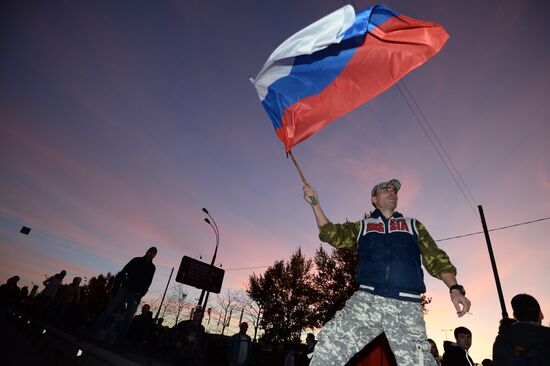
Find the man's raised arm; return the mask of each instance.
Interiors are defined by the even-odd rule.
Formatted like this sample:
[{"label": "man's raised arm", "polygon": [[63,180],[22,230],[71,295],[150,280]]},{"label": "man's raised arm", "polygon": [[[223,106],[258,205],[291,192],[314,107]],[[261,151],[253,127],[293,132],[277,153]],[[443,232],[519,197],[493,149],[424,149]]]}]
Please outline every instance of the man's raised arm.
[{"label": "man's raised arm", "polygon": [[[318,227],[320,228],[330,222],[320,205],[317,192],[309,185],[304,185],[303,189],[304,191],[304,197],[305,201],[311,205]],[[315,201],[315,204],[311,203]],[[312,201],[312,197],[314,198]]]}]

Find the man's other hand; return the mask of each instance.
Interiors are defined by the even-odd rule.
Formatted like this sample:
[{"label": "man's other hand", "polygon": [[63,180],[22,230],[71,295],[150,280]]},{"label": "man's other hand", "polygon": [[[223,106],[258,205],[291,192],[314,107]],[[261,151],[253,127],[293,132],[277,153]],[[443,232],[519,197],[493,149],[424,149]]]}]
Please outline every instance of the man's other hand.
[{"label": "man's other hand", "polygon": [[451,300],[457,312],[458,317],[461,317],[470,311],[471,304],[470,300],[463,295],[457,290],[452,290],[450,296],[451,296]]}]

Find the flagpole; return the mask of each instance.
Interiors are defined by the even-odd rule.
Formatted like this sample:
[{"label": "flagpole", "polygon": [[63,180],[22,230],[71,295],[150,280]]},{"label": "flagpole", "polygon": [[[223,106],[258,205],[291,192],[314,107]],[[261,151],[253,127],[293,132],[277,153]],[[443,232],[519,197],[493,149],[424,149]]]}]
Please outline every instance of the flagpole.
[{"label": "flagpole", "polygon": [[[312,187],[310,185],[305,178],[305,177],[293,154],[291,150],[290,151],[289,149],[288,154],[290,156],[293,163],[304,185],[308,187]],[[311,196],[312,197],[308,197],[310,201],[311,204],[316,205],[317,205],[317,201],[315,197]]]},{"label": "flagpole", "polygon": [[489,234],[482,206],[478,204],[478,207],[487,245],[489,254],[494,276],[502,312],[502,318],[508,318],[508,314],[506,308],[502,289],[498,273],[496,262],[493,251]]}]

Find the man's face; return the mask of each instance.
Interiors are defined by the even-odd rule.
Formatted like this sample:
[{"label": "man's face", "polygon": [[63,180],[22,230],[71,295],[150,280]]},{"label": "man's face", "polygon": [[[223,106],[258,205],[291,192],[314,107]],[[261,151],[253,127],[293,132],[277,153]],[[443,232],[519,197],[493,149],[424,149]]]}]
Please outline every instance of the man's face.
[{"label": "man's face", "polygon": [[462,348],[468,350],[471,346],[472,341],[472,337],[471,334],[467,334],[459,333],[456,340],[458,345]]},{"label": "man's face", "polygon": [[247,334],[246,333],[248,329],[248,324],[245,322],[244,322],[240,325],[240,329],[241,333]]},{"label": "man's face", "polygon": [[195,311],[193,315],[193,322],[196,324],[200,324],[202,320],[202,312],[200,311]]},{"label": "man's face", "polygon": [[143,305],[141,310],[143,315],[144,314],[145,314],[149,312],[150,310],[150,306],[148,304],[144,304],[146,305]]},{"label": "man's face", "polygon": [[398,198],[396,188],[389,184],[386,188],[380,189],[377,191],[376,195],[372,197],[372,201],[374,205],[378,208],[382,210],[395,210],[397,206]]},{"label": "man's face", "polygon": [[156,255],[157,254],[156,250],[152,249],[150,249],[146,252],[145,257],[148,259],[152,261],[152,260]]}]

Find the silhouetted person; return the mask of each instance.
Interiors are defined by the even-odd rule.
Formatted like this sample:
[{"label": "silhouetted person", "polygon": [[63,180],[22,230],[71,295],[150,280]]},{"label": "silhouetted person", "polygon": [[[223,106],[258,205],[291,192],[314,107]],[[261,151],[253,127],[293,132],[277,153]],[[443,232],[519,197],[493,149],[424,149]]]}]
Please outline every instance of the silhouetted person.
[{"label": "silhouetted person", "polygon": [[26,305],[28,296],[29,296],[29,290],[27,286],[23,286],[20,290],[20,292],[18,302],[18,306],[23,307]]},{"label": "silhouetted person", "polygon": [[525,294],[517,294],[512,300],[513,315],[517,322],[510,325],[497,336],[493,346],[493,360],[495,365],[500,366],[525,365],[542,366],[550,365],[550,328],[542,326],[543,313],[537,300],[532,296]]},{"label": "silhouetted person", "polygon": [[53,319],[55,323],[60,325],[62,324],[64,315],[68,307],[72,304],[80,304],[80,289],[81,277],[74,277],[72,283],[68,285],[65,289],[61,291],[57,298],[55,303],[53,315]]},{"label": "silhouetted person", "polygon": [[297,365],[296,361],[296,345],[294,344],[288,344],[285,346],[284,361],[283,366],[293,366]]},{"label": "silhouetted person", "polygon": [[151,352],[160,356],[164,353],[164,349],[166,345],[167,338],[168,328],[163,325],[164,318],[158,318],[156,323],[154,325],[150,336],[150,340]]},{"label": "silhouetted person", "polygon": [[445,341],[444,344],[444,353],[441,362],[441,366],[474,366],[474,363],[468,353],[468,349],[471,347],[472,341],[472,333],[468,328],[462,327],[457,327],[454,332],[456,343]]},{"label": "silhouetted person", "polygon": [[13,276],[8,279],[6,283],[0,286],[0,324],[3,324],[7,316],[9,309],[15,307],[20,298],[20,290],[17,284],[19,280],[19,276]]},{"label": "silhouetted person", "polygon": [[38,304],[38,310],[39,316],[44,317],[47,315],[49,310],[52,305],[56,295],[58,291],[62,284],[63,279],[66,275],[66,271],[62,270],[61,272],[50,277],[43,282],[44,288],[40,295],[40,298]]},{"label": "silhouetted person", "polygon": [[64,319],[64,323],[67,329],[74,331],[80,332],[88,326],[90,321],[89,312],[89,301],[87,293],[82,293],[80,298],[80,302],[71,304],[67,309],[65,313]]},{"label": "silhouetted person", "polygon": [[250,361],[252,357],[252,344],[251,337],[247,335],[248,326],[248,322],[243,322],[239,325],[240,331],[231,337],[228,350],[228,359],[229,365],[234,366],[249,365]]},{"label": "silhouetted person", "polygon": [[504,331],[506,329],[511,325],[517,322],[517,320],[512,318],[502,318],[499,323],[499,327],[498,334],[502,334]]},{"label": "silhouetted person", "polygon": [[183,321],[175,325],[171,330],[171,346],[172,344],[171,356],[172,362],[176,365],[203,365],[205,346],[205,330],[201,323],[203,314],[202,309],[198,308],[194,311],[192,319]]},{"label": "silhouetted person", "polygon": [[430,344],[430,352],[436,361],[437,365],[441,365],[441,360],[437,345],[432,339],[428,339],[428,341]]},{"label": "silhouetted person", "polygon": [[308,366],[310,363],[314,350],[316,342],[314,333],[308,333],[306,337],[306,348],[302,350],[298,353],[297,361],[297,365],[300,366]]},{"label": "silhouetted person", "polygon": [[[120,286],[115,295],[107,307],[99,317],[92,328],[91,333],[92,337],[102,341],[108,339],[114,343],[119,343],[125,335],[130,325],[131,320],[135,313],[142,298],[147,292],[152,281],[156,268],[152,261],[157,253],[157,249],[151,246],[143,257],[136,257],[126,264],[124,268],[118,273],[116,286]],[[116,317],[117,324],[112,325],[111,323],[115,318],[115,312],[124,306],[126,305],[125,309],[120,317]],[[103,334],[107,331],[115,334]]]},{"label": "silhouetted person", "polygon": [[285,347],[283,343],[276,343],[273,347],[273,351],[271,355],[271,361],[270,365],[276,366],[280,366],[284,365],[284,364],[286,357]]},{"label": "silhouetted person", "polygon": [[133,318],[128,334],[128,337],[130,341],[130,347],[135,348],[142,347],[148,340],[150,335],[153,328],[153,315],[150,309],[150,305],[144,304],[141,309],[141,313]]}]

